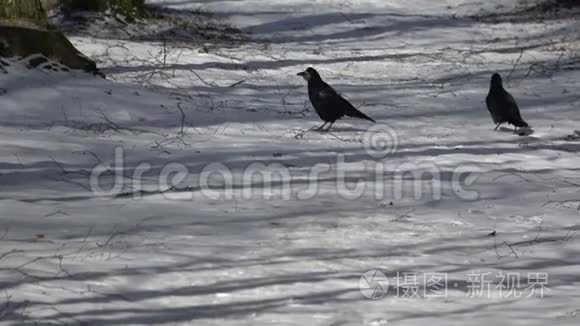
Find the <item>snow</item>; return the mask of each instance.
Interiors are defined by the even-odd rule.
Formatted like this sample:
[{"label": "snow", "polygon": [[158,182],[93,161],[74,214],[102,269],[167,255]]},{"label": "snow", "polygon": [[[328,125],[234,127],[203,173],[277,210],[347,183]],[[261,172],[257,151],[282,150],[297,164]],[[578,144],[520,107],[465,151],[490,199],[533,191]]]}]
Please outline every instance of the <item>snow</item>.
[{"label": "snow", "polygon": [[[579,142],[571,136],[578,129],[579,71],[571,60],[578,49],[578,22],[571,19],[490,22],[471,20],[468,16],[514,9],[502,1],[334,1],[151,1],[163,6],[212,12],[249,34],[250,39],[234,46],[171,44],[110,39],[75,35],[70,39],[84,53],[98,60],[109,80],[74,72],[51,72],[27,68],[15,61],[0,78],[0,139],[0,324],[162,325],[486,325],[491,323],[517,325],[578,324],[580,255],[577,233],[580,204]],[[364,120],[339,120],[329,134],[307,131],[321,123],[308,104],[304,82],[296,73],[310,66],[317,68],[322,77],[378,123],[379,131]],[[484,100],[492,71],[500,71],[534,133],[517,136],[507,127],[495,133]],[[406,298],[396,295],[395,276],[410,273],[439,273],[448,277],[448,292],[445,298]],[[369,270],[381,270],[390,281],[386,296],[375,301],[365,298],[359,288],[360,277]],[[520,298],[499,293],[499,276],[514,272],[521,277]],[[548,273],[547,293],[527,298],[526,285],[533,273]],[[488,273],[495,280],[488,295],[471,297],[473,274]],[[166,65],[157,61],[165,50]]]}]

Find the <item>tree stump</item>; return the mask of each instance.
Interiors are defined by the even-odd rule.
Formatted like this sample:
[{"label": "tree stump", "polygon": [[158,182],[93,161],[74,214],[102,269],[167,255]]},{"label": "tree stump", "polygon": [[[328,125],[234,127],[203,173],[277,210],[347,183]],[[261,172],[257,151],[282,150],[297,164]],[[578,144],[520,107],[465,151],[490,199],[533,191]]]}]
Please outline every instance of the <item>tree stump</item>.
[{"label": "tree stump", "polygon": [[40,0],[0,0],[0,57],[27,57],[36,54],[40,54],[73,69],[80,69],[92,72],[97,72],[96,64],[78,51],[63,34],[57,31],[50,29],[45,11],[44,11]]},{"label": "tree stump", "polygon": [[36,29],[26,27],[14,26],[0,26],[0,57],[27,57],[34,54],[41,54],[48,58],[56,61],[72,69],[80,69],[91,72],[98,72],[96,64],[77,50],[63,34],[57,31]]}]

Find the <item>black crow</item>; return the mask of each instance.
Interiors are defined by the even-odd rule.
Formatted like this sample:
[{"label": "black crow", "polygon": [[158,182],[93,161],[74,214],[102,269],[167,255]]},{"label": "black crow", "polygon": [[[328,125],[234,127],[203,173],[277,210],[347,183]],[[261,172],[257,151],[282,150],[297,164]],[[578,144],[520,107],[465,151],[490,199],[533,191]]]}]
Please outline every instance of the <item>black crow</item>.
[{"label": "black crow", "polygon": [[494,73],[491,78],[490,90],[486,98],[486,105],[496,126],[494,130],[498,129],[500,125],[506,122],[515,126],[515,133],[518,127],[528,127],[528,125],[521,117],[518,106],[512,95],[503,88],[502,78],[498,73]]},{"label": "black crow", "polygon": [[343,115],[364,119],[374,122],[376,121],[358,110],[350,103],[336,92],[333,88],[323,81],[318,72],[314,68],[310,67],[304,71],[296,74],[303,77],[308,83],[308,90],[309,98],[315,110],[319,116],[325,123],[316,130],[323,130],[323,128],[327,123],[331,123],[325,131],[329,130],[335,121],[345,116]]}]

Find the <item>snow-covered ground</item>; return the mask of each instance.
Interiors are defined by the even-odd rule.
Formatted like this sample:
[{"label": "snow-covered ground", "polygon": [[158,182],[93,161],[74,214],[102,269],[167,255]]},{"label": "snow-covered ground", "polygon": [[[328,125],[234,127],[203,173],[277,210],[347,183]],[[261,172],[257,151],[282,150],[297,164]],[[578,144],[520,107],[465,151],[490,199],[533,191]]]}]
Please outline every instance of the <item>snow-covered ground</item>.
[{"label": "snow-covered ground", "polygon": [[[580,243],[578,237],[580,210],[579,107],[579,22],[569,19],[503,21],[500,17],[476,20],[468,17],[518,10],[502,1],[376,1],[309,0],[311,1],[150,1],[173,8],[212,12],[247,34],[248,40],[232,46],[172,44],[80,37],[70,37],[80,50],[98,61],[109,80],[74,72],[50,72],[12,64],[0,78],[0,325],[145,325],[489,325],[577,325],[580,320]],[[321,123],[307,101],[305,82],[295,74],[309,66],[319,69],[322,77],[378,123],[350,119],[340,120],[329,134],[307,131]],[[492,71],[500,71],[534,133],[517,136],[508,128],[495,132],[484,102]],[[447,291],[434,291],[433,276],[441,277]],[[372,293],[380,285],[385,293],[376,292],[376,300],[368,299],[367,279]]]}]

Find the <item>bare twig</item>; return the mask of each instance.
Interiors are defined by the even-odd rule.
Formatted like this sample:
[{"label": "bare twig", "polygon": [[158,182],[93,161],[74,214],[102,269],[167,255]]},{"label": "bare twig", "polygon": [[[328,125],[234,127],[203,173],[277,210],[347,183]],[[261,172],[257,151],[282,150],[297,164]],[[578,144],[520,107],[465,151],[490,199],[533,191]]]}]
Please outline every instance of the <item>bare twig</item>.
[{"label": "bare twig", "polygon": [[121,233],[119,232],[115,232],[117,225],[114,225],[112,229],[111,233],[108,238],[104,243],[101,243],[97,242],[96,245],[101,248],[106,246],[110,244],[113,239],[118,235]]},{"label": "bare twig", "polygon": [[11,227],[11,223],[13,222],[10,222],[6,227],[4,231],[0,237],[0,241],[4,239],[8,233]]},{"label": "bare twig", "polygon": [[195,70],[190,69],[190,73],[191,72],[204,84],[211,87],[219,87],[218,85],[212,82],[208,82],[204,80],[201,76],[194,71]]},{"label": "bare twig", "polygon": [[354,24],[353,20],[352,20],[342,12],[340,12],[340,15],[348,21],[349,23]]},{"label": "bare twig", "polygon": [[182,107],[181,108],[182,103],[180,102],[177,103],[177,108],[178,108],[181,114],[181,125],[180,130],[178,134],[179,135],[183,135],[184,133],[184,128],[186,116]]},{"label": "bare twig", "polygon": [[231,88],[235,87],[245,82],[246,80],[247,79],[243,79],[230,85],[227,87]]},{"label": "bare twig", "polygon": [[512,246],[513,245],[511,245],[506,241],[503,242],[503,243],[510,248],[511,252],[513,253],[516,258],[519,258],[519,256]]},{"label": "bare twig", "polygon": [[0,260],[5,258],[13,254],[18,253],[23,251],[21,250],[13,249],[9,251],[2,254],[0,254]]},{"label": "bare twig", "polygon": [[526,49],[522,48],[520,54],[515,63],[512,69],[506,78],[506,80],[509,80],[512,75],[516,69],[519,64],[519,63],[522,58],[525,50]]},{"label": "bare twig", "polygon": [[293,137],[296,139],[300,139],[304,138],[304,137],[307,133],[312,131],[316,129],[318,127],[313,127],[307,130],[304,130],[300,132]]},{"label": "bare twig", "polygon": [[178,146],[189,147],[189,144],[185,143],[184,137],[186,136],[185,132],[186,118],[187,118],[181,102],[178,102],[177,107],[181,115],[180,128],[176,136],[166,138],[160,141],[155,141],[155,145],[153,145],[150,149],[159,150],[168,154],[170,153],[165,147],[169,145],[178,144]]}]

